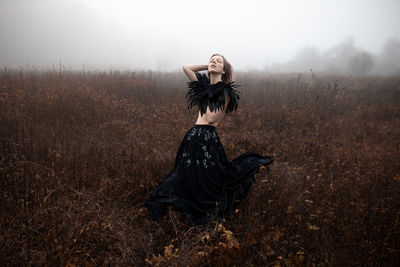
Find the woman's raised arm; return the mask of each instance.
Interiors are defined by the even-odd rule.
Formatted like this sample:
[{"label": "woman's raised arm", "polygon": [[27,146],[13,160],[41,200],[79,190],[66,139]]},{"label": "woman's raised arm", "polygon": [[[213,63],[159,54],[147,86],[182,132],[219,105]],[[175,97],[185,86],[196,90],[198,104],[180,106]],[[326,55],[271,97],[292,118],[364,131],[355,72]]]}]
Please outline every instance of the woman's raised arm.
[{"label": "woman's raised arm", "polygon": [[195,74],[195,72],[201,71],[204,70],[208,70],[208,65],[190,65],[186,64],[184,65],[183,66],[183,70],[184,72],[188,77],[190,81],[196,81],[198,80]]}]

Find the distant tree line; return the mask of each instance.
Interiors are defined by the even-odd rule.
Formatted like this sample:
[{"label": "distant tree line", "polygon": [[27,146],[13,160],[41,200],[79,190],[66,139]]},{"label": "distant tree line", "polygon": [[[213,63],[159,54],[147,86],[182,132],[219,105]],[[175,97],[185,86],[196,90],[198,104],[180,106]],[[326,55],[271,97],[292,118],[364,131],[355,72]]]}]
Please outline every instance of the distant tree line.
[{"label": "distant tree line", "polygon": [[358,75],[356,76],[371,75],[396,75],[400,74],[400,41],[394,38],[387,40],[379,54],[373,54],[355,45],[354,39],[350,38],[339,44],[323,52],[314,47],[307,47],[298,52],[294,59],[285,63],[276,63],[264,69],[273,72],[284,72],[307,71],[311,69],[314,71],[326,71],[336,73]]}]

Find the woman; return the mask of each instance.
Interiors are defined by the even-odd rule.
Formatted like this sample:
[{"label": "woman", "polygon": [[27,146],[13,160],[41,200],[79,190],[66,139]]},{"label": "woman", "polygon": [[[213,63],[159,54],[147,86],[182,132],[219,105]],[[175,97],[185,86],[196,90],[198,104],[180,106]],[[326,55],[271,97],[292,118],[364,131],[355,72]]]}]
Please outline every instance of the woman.
[{"label": "woman", "polygon": [[[233,81],[233,69],[229,62],[221,55],[214,54],[207,65],[184,65],[183,70],[190,80],[188,83],[189,91],[186,96],[189,103],[188,109],[197,104],[199,109],[198,118],[195,124],[184,136],[177,153],[174,166],[172,170],[145,200],[145,205],[149,209],[152,219],[157,220],[166,213],[166,207],[170,205],[188,216],[193,224],[207,224],[213,220],[227,218],[232,212],[237,202],[245,196],[250,188],[254,179],[254,175],[262,165],[267,165],[273,162],[272,157],[259,155],[253,152],[246,152],[230,162],[227,159],[224,149],[216,131],[216,127],[225,114],[237,109],[239,96]],[[203,70],[208,70],[208,77],[198,72]]]}]

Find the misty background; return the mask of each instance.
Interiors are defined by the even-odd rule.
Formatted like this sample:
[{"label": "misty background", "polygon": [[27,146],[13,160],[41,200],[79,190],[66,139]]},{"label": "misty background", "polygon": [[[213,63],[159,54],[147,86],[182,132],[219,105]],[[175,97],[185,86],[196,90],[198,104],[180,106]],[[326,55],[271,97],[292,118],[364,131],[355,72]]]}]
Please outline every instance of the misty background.
[{"label": "misty background", "polygon": [[171,71],[180,70],[183,64],[207,64],[212,53],[222,53],[238,71],[299,72],[314,70],[360,75],[372,74],[393,75],[400,74],[400,0],[394,0],[309,0],[301,1],[289,0],[271,1],[267,0],[229,1],[177,1],[81,0],[0,0],[0,68],[49,69],[62,64],[63,68],[74,70],[106,70],[110,69]]}]

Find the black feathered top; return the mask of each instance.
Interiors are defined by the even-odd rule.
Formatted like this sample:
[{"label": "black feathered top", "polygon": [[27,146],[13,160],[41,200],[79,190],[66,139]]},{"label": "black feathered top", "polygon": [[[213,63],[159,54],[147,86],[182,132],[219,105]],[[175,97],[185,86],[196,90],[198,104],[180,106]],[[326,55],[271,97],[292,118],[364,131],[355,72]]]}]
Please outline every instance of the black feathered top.
[{"label": "black feathered top", "polygon": [[239,97],[238,93],[241,93],[236,89],[239,85],[234,84],[234,82],[226,83],[220,81],[215,84],[210,84],[209,78],[203,73],[196,72],[195,74],[198,80],[199,81],[192,81],[187,83],[190,91],[186,94],[186,98],[188,102],[188,109],[191,109],[194,105],[198,106],[202,116],[207,110],[208,105],[211,112],[215,112],[220,109],[222,110],[225,106],[225,101],[227,92],[229,94],[230,98],[226,111],[226,113],[232,112],[233,110],[237,110]]}]

